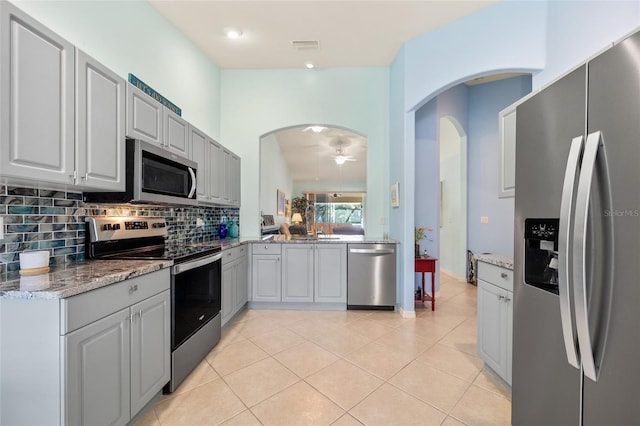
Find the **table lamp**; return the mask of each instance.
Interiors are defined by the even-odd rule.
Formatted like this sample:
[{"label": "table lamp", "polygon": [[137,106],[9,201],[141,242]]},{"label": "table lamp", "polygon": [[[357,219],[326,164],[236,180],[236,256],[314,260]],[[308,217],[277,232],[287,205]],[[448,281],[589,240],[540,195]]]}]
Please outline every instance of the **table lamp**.
[{"label": "table lamp", "polygon": [[294,213],[291,220],[292,220],[293,223],[296,224],[296,225],[301,223],[302,222],[302,218],[300,213]]}]

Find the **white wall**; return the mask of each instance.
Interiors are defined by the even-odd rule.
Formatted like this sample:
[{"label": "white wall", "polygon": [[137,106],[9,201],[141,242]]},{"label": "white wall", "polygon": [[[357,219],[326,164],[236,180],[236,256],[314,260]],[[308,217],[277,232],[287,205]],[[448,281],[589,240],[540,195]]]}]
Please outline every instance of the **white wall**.
[{"label": "white wall", "polygon": [[466,129],[462,129],[459,123],[451,115],[440,118],[439,134],[440,156],[441,212],[440,227],[440,268],[462,279],[466,279],[467,245],[467,144]]},{"label": "white wall", "polygon": [[385,68],[345,68],[341,69],[242,70],[225,70],[221,71],[222,91],[222,142],[242,157],[242,198],[241,221],[243,225],[243,235],[256,235],[258,231],[259,166],[258,145],[261,136],[280,128],[317,123],[349,128],[368,137],[367,163],[369,172],[367,178],[367,205],[366,218],[368,235],[379,236],[388,228],[381,224],[381,217],[386,221],[388,205],[388,113],[389,107],[388,84],[389,69]]},{"label": "white wall", "polygon": [[259,181],[260,189],[260,209],[263,214],[272,214],[276,224],[288,222],[286,216],[277,216],[277,190],[284,191],[286,199],[291,199],[296,196],[293,189],[293,183],[290,172],[274,134],[270,134],[263,137],[259,146],[260,150],[261,161],[270,166],[260,168],[260,177]]},{"label": "white wall", "polygon": [[146,1],[28,1],[15,1],[18,7],[126,79],[129,72],[134,74],[182,109],[182,116],[197,127],[225,145],[225,141],[219,140],[220,120],[220,77],[218,67],[162,16]]},{"label": "white wall", "polygon": [[367,188],[366,182],[333,182],[299,181],[293,183],[293,190],[296,196],[300,195],[305,192],[359,192],[366,192]]}]

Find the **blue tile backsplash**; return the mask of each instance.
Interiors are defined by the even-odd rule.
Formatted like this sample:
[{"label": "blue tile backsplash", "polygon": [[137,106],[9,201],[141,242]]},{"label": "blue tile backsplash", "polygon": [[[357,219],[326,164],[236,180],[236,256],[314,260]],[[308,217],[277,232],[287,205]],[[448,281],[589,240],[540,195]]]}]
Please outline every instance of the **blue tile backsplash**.
[{"label": "blue tile backsplash", "polygon": [[[217,228],[223,217],[229,220],[239,220],[239,208],[208,207],[204,206],[186,207],[125,205],[82,203],[82,192],[75,192],[0,185],[0,215],[4,218],[5,238],[0,241],[0,274],[19,269],[19,253],[28,250],[48,250],[50,254],[50,264],[54,264],[84,260],[85,247],[85,228],[84,217],[88,215],[127,216],[145,216],[164,217],[167,222],[170,242],[188,243],[213,240],[217,239]],[[201,218],[205,224],[205,230],[195,228],[196,218]]]}]

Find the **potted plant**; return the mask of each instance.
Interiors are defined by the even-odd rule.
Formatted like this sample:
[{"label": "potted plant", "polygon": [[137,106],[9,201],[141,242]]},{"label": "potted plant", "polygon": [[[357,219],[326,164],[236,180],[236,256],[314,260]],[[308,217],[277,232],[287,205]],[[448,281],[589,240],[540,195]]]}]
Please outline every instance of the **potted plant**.
[{"label": "potted plant", "polygon": [[420,248],[419,241],[425,238],[425,236],[426,228],[422,227],[416,227],[415,230],[414,242],[415,244],[415,257],[418,258],[420,257]]},{"label": "potted plant", "polygon": [[294,197],[291,201],[291,209],[292,213],[300,213],[302,217],[303,222],[301,223],[306,224],[307,222],[307,209],[309,205],[309,202],[305,196],[301,196],[299,197]]}]

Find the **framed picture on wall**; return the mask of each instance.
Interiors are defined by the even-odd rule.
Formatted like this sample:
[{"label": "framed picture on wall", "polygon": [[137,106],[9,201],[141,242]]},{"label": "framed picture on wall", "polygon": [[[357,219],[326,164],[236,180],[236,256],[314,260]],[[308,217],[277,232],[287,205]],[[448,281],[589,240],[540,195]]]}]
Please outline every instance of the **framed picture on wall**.
[{"label": "framed picture on wall", "polygon": [[291,201],[290,199],[286,199],[285,202],[285,216],[288,218],[292,217],[291,216]]},{"label": "framed picture on wall", "polygon": [[390,191],[391,199],[391,206],[394,207],[398,207],[400,206],[399,201],[399,186],[398,182],[396,182],[391,185]]},{"label": "framed picture on wall", "polygon": [[284,216],[285,214],[285,196],[284,192],[278,189],[277,192],[277,215],[280,216]]}]

